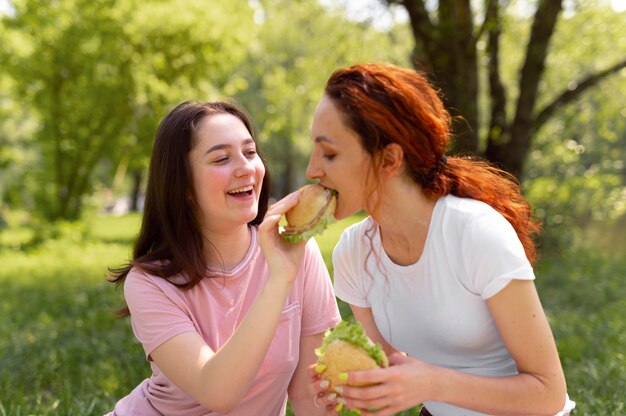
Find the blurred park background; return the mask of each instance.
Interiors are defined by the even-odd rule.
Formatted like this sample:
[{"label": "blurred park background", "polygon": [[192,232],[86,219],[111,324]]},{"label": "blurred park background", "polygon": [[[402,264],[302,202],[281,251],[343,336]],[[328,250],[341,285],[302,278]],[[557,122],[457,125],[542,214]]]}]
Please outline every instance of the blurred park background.
[{"label": "blurred park background", "polygon": [[[0,415],[100,415],[151,373],[127,320],[116,319],[112,311],[123,303],[121,292],[105,280],[106,268],[126,262],[138,225],[152,140],[159,121],[175,104],[188,99],[213,100],[229,97],[240,101],[254,119],[273,178],[272,195],[278,198],[306,182],[304,173],[310,147],[310,121],[328,75],[338,67],[365,61],[384,61],[425,71],[439,88],[455,118],[456,142],[448,153],[470,153],[493,161],[516,175],[543,226],[536,283],[555,334],[572,398],[578,402],[576,415],[626,415],[626,145],[626,2],[620,0],[515,0],[433,1],[415,0],[0,0]],[[319,241],[331,272],[330,253],[342,229],[359,216],[335,224]],[[350,312],[341,304],[346,320]]]}]

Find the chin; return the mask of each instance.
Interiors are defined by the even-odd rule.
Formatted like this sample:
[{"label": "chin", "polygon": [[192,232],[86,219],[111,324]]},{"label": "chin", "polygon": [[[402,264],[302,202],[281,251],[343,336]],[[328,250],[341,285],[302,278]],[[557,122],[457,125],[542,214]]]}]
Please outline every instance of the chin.
[{"label": "chin", "polygon": [[257,216],[258,215],[258,211],[255,210],[254,212],[251,212],[247,214],[245,220],[243,221],[247,224],[248,224],[254,220]]},{"label": "chin", "polygon": [[340,201],[339,201],[334,215],[337,220],[341,220],[347,218],[360,212],[361,210],[362,209],[354,208],[356,209],[351,209],[348,207],[343,207]]}]

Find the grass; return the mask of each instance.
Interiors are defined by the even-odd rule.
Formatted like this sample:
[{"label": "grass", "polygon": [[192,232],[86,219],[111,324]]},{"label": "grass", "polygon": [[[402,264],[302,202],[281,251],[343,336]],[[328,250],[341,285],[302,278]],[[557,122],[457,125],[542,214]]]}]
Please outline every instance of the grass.
[{"label": "grass", "polygon": [[[128,319],[118,320],[111,311],[122,304],[122,295],[105,278],[106,267],[121,264],[128,258],[132,240],[138,228],[138,215],[94,219],[89,225],[64,225],[59,232],[60,238],[35,247],[25,244],[34,234],[16,221],[0,233],[0,415],[101,415],[150,373],[141,348],[132,335]],[[612,258],[603,253],[579,252],[556,256],[546,254],[538,272],[537,285],[555,335],[568,382],[570,396],[578,403],[575,415],[626,415],[624,392],[626,388],[626,300],[626,259]],[[361,218],[357,217],[334,224],[318,241],[329,268],[332,249],[345,225]],[[341,304],[344,317],[349,310]],[[403,414],[418,414],[414,411]]]}]

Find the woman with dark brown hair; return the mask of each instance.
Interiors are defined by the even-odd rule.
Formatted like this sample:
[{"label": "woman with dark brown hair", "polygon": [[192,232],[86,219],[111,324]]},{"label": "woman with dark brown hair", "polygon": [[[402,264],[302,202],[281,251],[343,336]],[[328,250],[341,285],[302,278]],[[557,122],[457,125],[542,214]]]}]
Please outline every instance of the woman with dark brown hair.
[{"label": "woman with dark brown hair", "polygon": [[370,338],[382,345],[390,357],[390,368],[346,373],[347,383],[368,387],[343,386],[338,395],[327,391],[328,383],[312,373],[320,402],[332,413],[343,406],[360,410],[377,409],[376,415],[390,415],[423,403],[422,415],[449,416],[484,415],[565,415],[573,406],[566,393],[566,384],[555,342],[534,285],[535,248],[532,237],[540,228],[531,218],[531,210],[514,177],[486,163],[467,157],[446,157],[450,136],[450,117],[437,93],[421,73],[387,64],[363,64],[340,69],[331,75],[313,119],[312,136],[314,147],[306,174],[339,193],[335,217],[341,219],[364,209],[369,217],[345,230],[333,254],[335,294],[350,305],[355,319],[361,322]]},{"label": "woman with dark brown hair", "polygon": [[170,415],[201,416],[223,414],[244,416],[255,415],[285,416],[287,397],[297,415],[324,414],[314,403],[307,369],[316,359],[313,351],[321,342],[324,331],[340,320],[327,269],[315,240],[297,244],[287,243],[278,233],[278,223],[283,213],[298,202],[298,193],[293,193],[268,208],[269,177],[249,118],[239,107],[227,102],[185,102],[173,109],[160,124],[153,147],[142,223],[130,264],[112,271],[111,281],[124,286],[124,294],[134,333],[142,345],[153,374],[116,404],[112,416],[147,416]]}]

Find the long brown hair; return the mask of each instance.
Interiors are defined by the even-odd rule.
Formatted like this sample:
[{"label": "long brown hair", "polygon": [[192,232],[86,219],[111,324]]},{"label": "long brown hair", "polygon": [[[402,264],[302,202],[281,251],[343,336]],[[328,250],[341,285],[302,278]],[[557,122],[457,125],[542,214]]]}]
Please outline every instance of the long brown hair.
[{"label": "long brown hair", "polygon": [[[131,268],[136,267],[149,273],[163,278],[180,287],[189,288],[194,286],[208,274],[203,253],[203,241],[192,201],[189,196],[194,194],[188,155],[198,141],[195,135],[198,124],[204,118],[211,115],[225,113],[231,114],[241,120],[257,145],[257,151],[266,169],[261,191],[257,215],[250,225],[257,225],[262,221],[268,208],[269,194],[269,173],[265,162],[261,156],[255,131],[250,119],[242,108],[230,102],[206,102],[186,101],[175,107],[160,123],[153,146],[149,170],[141,228],[134,245],[132,260],[121,268],[109,268],[109,281],[119,285],[123,283]],[[185,282],[173,282],[170,278],[181,273],[185,275]],[[119,313],[126,316],[129,310],[125,309]]]},{"label": "long brown hair", "polygon": [[325,93],[339,109],[345,122],[359,135],[363,147],[372,157],[374,169],[369,170],[374,182],[372,196],[380,184],[376,168],[381,162],[381,151],[392,142],[402,146],[407,172],[410,178],[422,187],[426,195],[436,199],[448,194],[480,200],[490,205],[505,217],[514,228],[530,262],[534,265],[536,258],[536,248],[532,237],[539,232],[540,226],[531,216],[531,207],[527,200],[522,196],[519,183],[514,176],[484,161],[467,156],[446,157],[445,153],[451,137],[451,117],[445,108],[437,90],[431,85],[424,74],[389,64],[372,63],[356,65],[340,69],[333,73],[326,84]]}]

